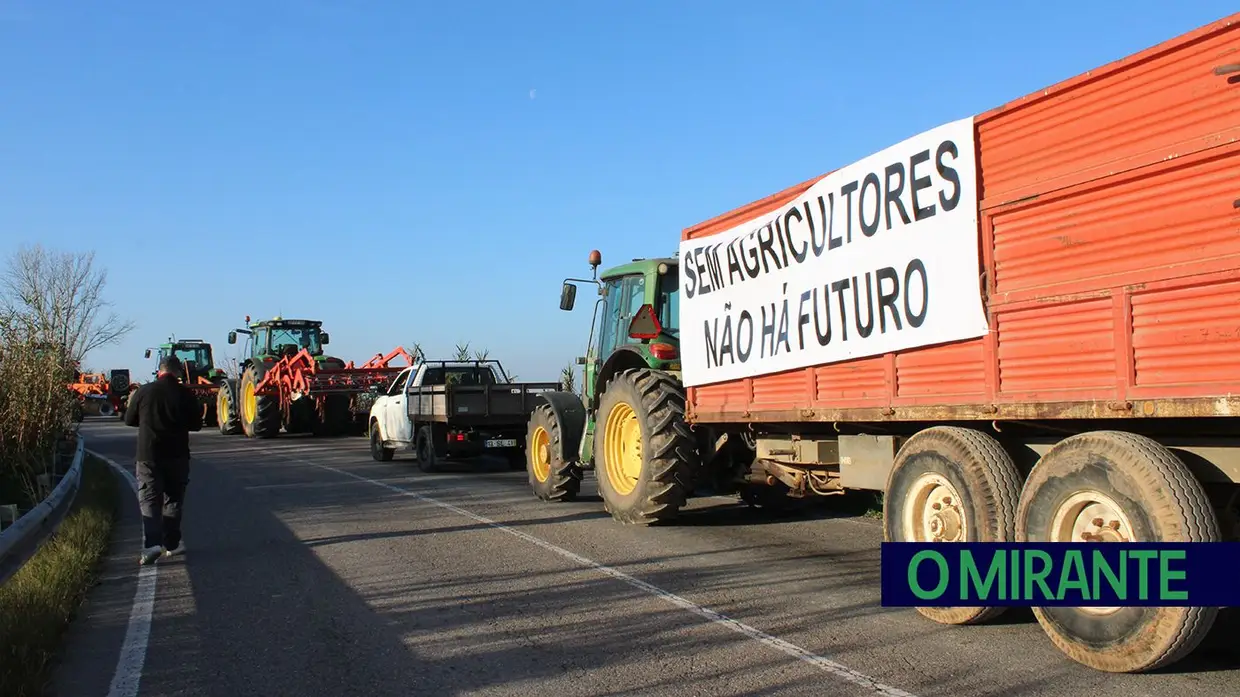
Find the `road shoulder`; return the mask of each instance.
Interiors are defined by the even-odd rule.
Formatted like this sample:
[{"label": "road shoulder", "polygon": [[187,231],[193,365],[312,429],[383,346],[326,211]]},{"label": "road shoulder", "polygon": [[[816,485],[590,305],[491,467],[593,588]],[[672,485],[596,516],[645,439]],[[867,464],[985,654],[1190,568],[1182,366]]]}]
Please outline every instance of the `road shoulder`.
[{"label": "road shoulder", "polygon": [[118,471],[114,476],[119,493],[120,507],[108,551],[102,559],[98,578],[66,631],[53,675],[50,694],[67,697],[71,695],[106,695],[116,669],[118,656],[125,639],[137,584],[137,556],[141,538],[141,520],[130,484]]}]

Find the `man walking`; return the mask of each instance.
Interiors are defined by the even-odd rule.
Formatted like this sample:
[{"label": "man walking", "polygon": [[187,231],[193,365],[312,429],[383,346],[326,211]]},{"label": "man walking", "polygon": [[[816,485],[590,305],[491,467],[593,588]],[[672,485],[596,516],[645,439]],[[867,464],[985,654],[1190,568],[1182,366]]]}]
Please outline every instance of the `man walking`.
[{"label": "man walking", "polygon": [[193,392],[180,382],[184,372],[182,362],[172,354],[161,360],[155,381],[142,385],[132,395],[123,420],[129,426],[138,428],[136,455],[136,475],[139,486],[138,501],[143,520],[144,546],[139,564],[150,564],[162,555],[168,557],[184,552],[184,544],[181,538],[181,522],[183,501],[188,482],[190,453],[188,432],[202,430],[201,408]]}]

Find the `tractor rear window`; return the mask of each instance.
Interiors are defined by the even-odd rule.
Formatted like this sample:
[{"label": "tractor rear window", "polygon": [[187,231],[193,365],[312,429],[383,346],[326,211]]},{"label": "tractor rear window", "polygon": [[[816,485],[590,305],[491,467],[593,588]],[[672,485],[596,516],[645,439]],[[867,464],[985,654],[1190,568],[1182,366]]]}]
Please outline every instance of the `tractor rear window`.
[{"label": "tractor rear window", "polygon": [[175,350],[174,354],[182,363],[193,362],[196,367],[201,368],[208,366],[211,362],[211,356],[208,350],[204,347],[197,347],[195,348],[184,348]]}]

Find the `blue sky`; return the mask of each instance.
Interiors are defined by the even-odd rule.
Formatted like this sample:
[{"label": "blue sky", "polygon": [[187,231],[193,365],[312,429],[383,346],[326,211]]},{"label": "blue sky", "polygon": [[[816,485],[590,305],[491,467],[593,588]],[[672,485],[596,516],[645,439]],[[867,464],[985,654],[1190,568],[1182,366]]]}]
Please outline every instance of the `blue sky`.
[{"label": "blue sky", "polygon": [[144,381],[154,367],[141,352],[172,334],[209,339],[227,356],[226,334],[247,315],[321,318],[332,335],[331,352],[358,362],[400,344],[422,343],[433,358],[465,341],[486,348],[522,379],[551,379],[583,349],[589,327],[589,302],[566,314],[556,306],[562,277],[588,275],[587,253],[598,247],[606,266],[636,257],[674,254],[682,228],[854,160],[941,123],[975,114],[1234,12],[1234,0],[878,3],[677,1],[460,3],[267,0],[199,3],[0,0],[0,255],[31,241],[66,250],[96,249],[115,309],[139,325],[122,343],[95,351],[85,361],[93,369],[129,368]]}]

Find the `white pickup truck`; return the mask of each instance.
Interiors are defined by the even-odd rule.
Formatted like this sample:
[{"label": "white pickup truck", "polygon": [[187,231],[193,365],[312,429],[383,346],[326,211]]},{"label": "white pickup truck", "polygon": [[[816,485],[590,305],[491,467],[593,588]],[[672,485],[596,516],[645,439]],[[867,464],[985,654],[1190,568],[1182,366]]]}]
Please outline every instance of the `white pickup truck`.
[{"label": "white pickup truck", "polygon": [[559,383],[511,383],[500,363],[494,360],[423,361],[405,369],[386,388],[378,393],[368,416],[371,455],[377,461],[390,461],[397,450],[412,451],[423,471],[434,471],[440,459],[472,457],[486,452],[505,456],[514,470],[525,468],[525,432],[529,414],[539,404],[539,393],[559,390]]}]

